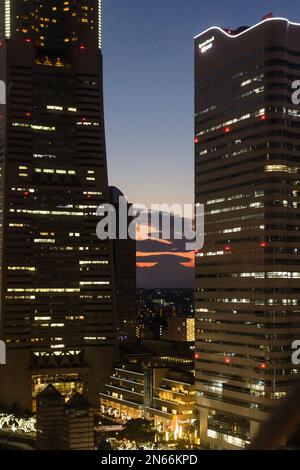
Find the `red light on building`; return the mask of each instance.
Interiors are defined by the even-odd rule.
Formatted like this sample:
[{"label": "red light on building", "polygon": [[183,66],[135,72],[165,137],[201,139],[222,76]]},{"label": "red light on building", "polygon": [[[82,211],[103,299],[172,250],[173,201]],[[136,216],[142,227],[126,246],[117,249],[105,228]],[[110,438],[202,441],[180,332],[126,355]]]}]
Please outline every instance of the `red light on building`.
[{"label": "red light on building", "polygon": [[261,369],[266,369],[266,363],[262,363],[261,365]]},{"label": "red light on building", "polygon": [[227,252],[231,251],[231,246],[227,245],[229,246],[225,246],[224,250],[225,248],[225,252],[226,250]]},{"label": "red light on building", "polygon": [[31,43],[31,39],[30,38],[26,38],[24,41],[27,43]]},{"label": "red light on building", "polygon": [[198,360],[200,358],[200,354],[199,353],[195,353],[195,359]]},{"label": "red light on building", "polygon": [[227,127],[224,129],[225,133],[230,133],[231,130],[230,127]]},{"label": "red light on building", "polygon": [[263,121],[264,121],[268,118],[267,117],[264,113],[264,115],[260,116],[260,120]]},{"label": "red light on building", "polygon": [[231,362],[230,358],[226,357],[228,358],[225,358],[225,362],[226,364],[230,364]]},{"label": "red light on building", "polygon": [[262,22],[263,21],[267,19],[273,18],[274,17],[273,12],[270,12],[268,13],[261,18]]},{"label": "red light on building", "polygon": [[24,191],[23,195],[24,193],[24,197],[29,197],[30,193],[28,191]]},{"label": "red light on building", "polygon": [[260,245],[261,248],[266,248],[268,246],[266,242],[261,242]]},{"label": "red light on building", "polygon": [[198,136],[195,136],[194,141],[195,144],[198,144],[199,143],[199,139]]},{"label": "red light on building", "polygon": [[31,117],[31,113],[30,112],[26,112],[25,115],[27,117]]},{"label": "red light on building", "polygon": [[80,50],[86,50],[86,46],[84,45],[80,45]]}]

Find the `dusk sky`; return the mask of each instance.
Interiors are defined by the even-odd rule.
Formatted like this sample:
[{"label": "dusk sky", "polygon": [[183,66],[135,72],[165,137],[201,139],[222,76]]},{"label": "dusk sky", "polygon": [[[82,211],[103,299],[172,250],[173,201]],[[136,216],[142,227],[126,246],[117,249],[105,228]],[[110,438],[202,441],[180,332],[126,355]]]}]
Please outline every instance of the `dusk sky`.
[{"label": "dusk sky", "polygon": [[[194,191],[194,125],[193,119],[194,95],[194,54],[193,37],[211,26],[235,28],[244,25],[254,25],[267,13],[273,12],[274,16],[286,17],[292,21],[300,22],[300,3],[289,0],[253,0],[249,2],[233,0],[216,0],[209,2],[198,0],[104,0],[103,23],[104,84],[107,150],[110,183],[120,188],[131,202],[149,204],[154,203],[193,203]],[[150,287],[192,285],[193,263],[183,255],[182,250],[171,242],[168,257],[165,244],[157,245],[153,251],[153,244],[143,245],[143,250],[152,253],[150,258],[138,255],[138,283]],[[157,257],[158,250],[164,253]]]},{"label": "dusk sky", "polygon": [[243,25],[252,25],[258,22],[263,15],[272,11],[275,16],[283,16],[300,23],[300,5],[299,1],[283,0],[254,0],[250,2],[233,0],[215,0],[211,1],[191,0],[103,0],[103,24],[104,84],[107,142],[109,174],[110,183],[121,188],[131,202],[147,203],[187,203],[193,200],[193,37],[208,27],[215,25],[234,28]]}]

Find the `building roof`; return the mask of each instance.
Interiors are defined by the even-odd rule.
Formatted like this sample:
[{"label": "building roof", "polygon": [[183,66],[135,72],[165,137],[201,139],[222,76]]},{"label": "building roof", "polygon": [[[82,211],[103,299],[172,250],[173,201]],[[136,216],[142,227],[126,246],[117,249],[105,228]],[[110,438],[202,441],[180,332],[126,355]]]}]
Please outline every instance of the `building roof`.
[{"label": "building roof", "polygon": [[38,397],[48,397],[46,398],[55,397],[62,397],[61,393],[51,384],[48,384],[38,395]]},{"label": "building roof", "polygon": [[79,409],[86,408],[92,408],[92,405],[80,394],[81,393],[75,392],[68,401],[65,406],[68,408],[75,408]]},{"label": "building roof", "polygon": [[300,24],[298,23],[292,22],[285,18],[278,17],[274,17],[270,18],[266,18],[258,23],[251,27],[243,26],[239,28],[236,30],[231,30],[228,28],[223,28],[223,29],[217,26],[214,26],[207,29],[196,36],[193,38],[196,39],[200,37],[210,31],[217,30],[218,30],[228,37],[232,38],[236,38],[239,37],[244,34],[263,24],[271,21],[274,22],[282,21],[295,26],[300,26]]}]

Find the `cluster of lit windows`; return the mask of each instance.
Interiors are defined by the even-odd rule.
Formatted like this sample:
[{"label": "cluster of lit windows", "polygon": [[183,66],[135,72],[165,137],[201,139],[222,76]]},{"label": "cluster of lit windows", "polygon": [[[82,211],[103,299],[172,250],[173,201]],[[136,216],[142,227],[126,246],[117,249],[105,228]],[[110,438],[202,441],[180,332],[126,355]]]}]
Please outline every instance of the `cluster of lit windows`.
[{"label": "cluster of lit windows", "polygon": [[55,155],[47,154],[33,154],[33,158],[42,159],[56,159],[56,156]]},{"label": "cluster of lit windows", "polygon": [[253,231],[260,230],[264,231],[265,229],[265,225],[253,225],[255,226],[248,225],[250,226],[245,225],[244,227],[233,227],[221,230],[207,231],[205,232],[205,236],[215,235],[222,234],[237,233],[245,231]]},{"label": "cluster of lit windows", "polygon": [[229,126],[251,118],[252,117],[256,117],[263,116],[265,113],[265,109],[260,109],[260,110],[256,112],[251,114],[249,113],[241,116],[219,124],[212,127],[204,130],[199,133],[197,133],[197,136],[200,136],[223,128],[227,129],[228,127]]},{"label": "cluster of lit windows", "polygon": [[216,214],[229,212],[251,208],[255,209],[262,208],[264,207],[264,203],[260,202],[256,202],[258,203],[251,203],[247,205],[246,204],[244,205],[229,207],[227,207],[216,210],[207,211],[205,214],[206,215],[212,215]]},{"label": "cluster of lit windows", "polygon": [[76,316],[69,315],[65,317],[67,319],[65,320],[72,321],[81,321],[85,320],[85,317],[83,315],[77,316]]},{"label": "cluster of lit windows", "polygon": [[253,83],[254,82],[261,82],[264,77],[264,74],[261,74],[257,76],[250,79],[248,79],[244,81],[241,83],[241,87],[243,87]]},{"label": "cluster of lit windows", "polygon": [[266,166],[265,167],[265,172],[280,172],[292,174],[297,174],[299,170],[299,168],[297,167],[292,167],[285,165],[268,165]]},{"label": "cluster of lit windows", "polygon": [[62,216],[70,216],[81,217],[85,215],[87,215],[82,212],[79,212],[61,211],[38,210],[20,209],[10,209],[8,210],[12,213],[22,213],[32,215],[41,215]]},{"label": "cluster of lit windows", "polygon": [[[218,219],[218,223],[221,224],[221,223],[234,222],[240,222],[244,220],[257,219],[264,219],[264,213],[256,213],[252,214],[243,216],[232,217],[224,219]],[[209,225],[208,223],[207,225]]]},{"label": "cluster of lit windows", "polygon": [[[56,111],[64,111],[64,107],[63,106],[55,105],[47,105],[47,110]],[[77,112],[77,108],[75,107],[67,107],[67,111],[70,112],[75,113]]]},{"label": "cluster of lit windows", "polygon": [[83,120],[82,121],[78,121],[76,124],[76,125],[81,126],[95,126],[99,127],[100,126],[99,122],[93,121],[95,122]]},{"label": "cluster of lit windows", "polygon": [[[11,190],[13,191],[24,192],[35,193],[35,190],[32,188],[18,188],[12,187]],[[18,167],[21,168],[28,168],[26,167]]]},{"label": "cluster of lit windows", "polygon": [[36,270],[36,268],[35,267],[25,266],[8,266],[8,271],[22,271],[35,272]]},{"label": "cluster of lit windows", "polygon": [[97,341],[106,341],[107,339],[107,337],[84,337],[84,341],[90,342]]},{"label": "cluster of lit windows", "polygon": [[64,68],[68,67],[68,64],[59,58],[56,58],[55,60],[46,56],[47,57],[41,57],[37,59],[36,60],[36,64],[39,65],[48,66],[53,67]]},{"label": "cluster of lit windows", "polygon": [[206,254],[202,253],[197,253],[197,257],[202,257],[207,256],[205,257],[220,256],[224,256],[222,255],[227,254],[223,251],[217,251],[213,252],[207,252]]},{"label": "cluster of lit windows", "polygon": [[255,198],[259,197],[263,197],[265,193],[263,192],[265,191],[256,191],[252,194],[238,194],[227,197],[210,200],[206,202],[206,205],[210,205],[214,204],[221,203],[238,199],[242,199],[248,197],[255,197]]},{"label": "cluster of lit windows", "polygon": [[18,296],[14,295],[16,296],[5,296],[5,299],[8,300],[18,300],[16,301],[25,300],[35,300],[36,298],[37,297],[33,295],[29,296]]},{"label": "cluster of lit windows", "polygon": [[216,298],[211,301],[218,303],[224,303],[245,304],[250,304],[252,303],[257,306],[277,305],[292,306],[296,306],[300,305],[299,301],[296,299],[270,299],[262,300],[256,299],[256,300],[245,298]]},{"label": "cluster of lit windows", "polygon": [[300,272],[250,272],[246,273],[234,273],[228,274],[232,277],[250,278],[261,279],[300,279]]},{"label": "cluster of lit windows", "polygon": [[222,434],[208,428],[207,432],[207,436],[213,439],[218,439],[219,441],[223,441],[228,443],[228,444],[243,448],[251,442],[243,440],[237,437],[232,436],[227,434]]},{"label": "cluster of lit windows", "polygon": [[56,239],[52,239],[48,238],[49,239],[43,238],[35,238],[34,241],[34,243],[45,244],[55,244]]},{"label": "cluster of lit windows", "polygon": [[85,191],[82,193],[87,196],[103,196],[103,193],[101,192]]},{"label": "cluster of lit windows", "polygon": [[57,169],[50,168],[52,169],[42,168],[36,168],[35,167],[34,172],[39,173],[56,174],[64,174],[75,175],[77,171],[73,170]]},{"label": "cluster of lit windows", "polygon": [[34,293],[80,293],[80,289],[78,288],[9,288],[8,287],[7,292],[14,292],[19,293],[23,292]]},{"label": "cluster of lit windows", "polygon": [[30,128],[37,131],[42,131],[53,132],[57,129],[53,126],[50,126],[38,125],[26,123],[13,122],[12,125],[14,127]]},{"label": "cluster of lit windows", "polygon": [[94,265],[108,265],[109,263],[109,261],[103,260],[98,260],[100,261],[95,260],[85,261],[82,260],[78,262],[80,263],[78,264],[83,265],[89,265],[87,266]]},{"label": "cluster of lit windows", "polygon": [[52,105],[47,105],[47,110],[62,111],[63,111],[63,107],[62,106]]},{"label": "cluster of lit windows", "polygon": [[80,281],[80,286],[91,286],[96,285],[94,286],[101,285],[110,285],[110,282],[108,281]]},{"label": "cluster of lit windows", "polygon": [[14,223],[9,223],[9,227],[14,228],[23,228],[28,227],[30,226],[26,224]]}]

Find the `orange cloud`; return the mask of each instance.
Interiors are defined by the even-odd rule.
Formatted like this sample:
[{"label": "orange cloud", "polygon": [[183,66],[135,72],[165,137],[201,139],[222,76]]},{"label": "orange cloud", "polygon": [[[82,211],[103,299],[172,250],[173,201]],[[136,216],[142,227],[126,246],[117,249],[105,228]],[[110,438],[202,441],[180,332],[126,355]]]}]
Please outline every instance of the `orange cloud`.
[{"label": "orange cloud", "polygon": [[137,252],[136,255],[138,257],[143,257],[162,256],[167,256],[165,255],[175,256],[180,258],[184,258],[189,259],[192,261],[194,261],[195,256],[195,252],[194,251],[190,252],[178,252],[170,251],[168,252]]},{"label": "orange cloud", "polygon": [[185,267],[190,268],[194,268],[195,266],[195,260],[191,260],[187,262],[181,262],[180,264]]},{"label": "orange cloud", "polygon": [[149,262],[150,263],[144,262],[146,263],[138,262],[137,261],[136,266],[139,268],[152,268],[158,265],[158,263],[154,262],[153,263]]}]

